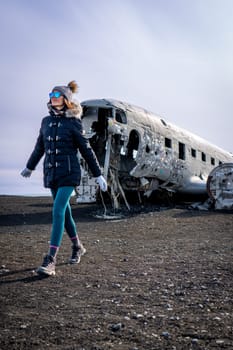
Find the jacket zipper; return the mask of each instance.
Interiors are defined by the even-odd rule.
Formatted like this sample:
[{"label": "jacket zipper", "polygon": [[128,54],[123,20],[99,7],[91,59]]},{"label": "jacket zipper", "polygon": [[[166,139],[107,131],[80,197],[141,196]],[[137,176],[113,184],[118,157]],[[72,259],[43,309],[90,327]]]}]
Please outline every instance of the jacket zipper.
[{"label": "jacket zipper", "polygon": [[68,156],[68,168],[69,174],[71,171],[71,167],[70,156]]}]

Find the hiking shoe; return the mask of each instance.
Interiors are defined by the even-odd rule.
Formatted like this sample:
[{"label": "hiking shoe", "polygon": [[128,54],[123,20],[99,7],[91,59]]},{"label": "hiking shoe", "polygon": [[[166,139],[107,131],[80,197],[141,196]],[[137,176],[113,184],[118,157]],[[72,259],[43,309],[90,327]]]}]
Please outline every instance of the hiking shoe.
[{"label": "hiking shoe", "polygon": [[37,273],[40,274],[49,275],[47,276],[55,275],[55,264],[56,262],[54,257],[50,255],[46,255],[44,258],[42,265],[37,269]]},{"label": "hiking shoe", "polygon": [[86,249],[84,248],[82,244],[81,245],[77,247],[78,246],[72,246],[72,254],[69,260],[69,263],[72,264],[78,264],[80,262],[81,258],[81,256],[85,254],[86,253]]}]

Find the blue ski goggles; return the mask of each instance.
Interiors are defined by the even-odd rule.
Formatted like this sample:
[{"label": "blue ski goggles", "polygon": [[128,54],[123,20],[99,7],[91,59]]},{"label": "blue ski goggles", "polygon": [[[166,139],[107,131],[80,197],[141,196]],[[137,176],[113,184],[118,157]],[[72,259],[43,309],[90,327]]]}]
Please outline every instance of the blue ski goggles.
[{"label": "blue ski goggles", "polygon": [[53,92],[49,93],[49,95],[50,99],[54,97],[57,98],[61,97],[62,95],[62,93],[58,91]]}]

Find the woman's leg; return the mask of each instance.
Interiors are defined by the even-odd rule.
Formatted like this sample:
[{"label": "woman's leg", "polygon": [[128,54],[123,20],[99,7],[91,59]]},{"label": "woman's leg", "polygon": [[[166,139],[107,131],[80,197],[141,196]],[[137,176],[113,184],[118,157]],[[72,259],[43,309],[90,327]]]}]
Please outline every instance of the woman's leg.
[{"label": "woman's leg", "polygon": [[75,223],[73,219],[70,205],[69,202],[66,209],[65,218],[65,227],[68,235],[71,240],[72,244],[72,252],[71,256],[69,260],[70,264],[75,264],[80,262],[81,256],[85,254],[86,250],[83,246],[79,239],[77,232]]},{"label": "woman's leg", "polygon": [[[68,235],[72,243],[76,246],[80,246],[81,242],[80,243],[79,238],[77,232],[76,225],[72,216],[72,212],[71,207],[69,202],[68,202],[65,214],[65,228]],[[51,189],[52,197],[53,195],[53,200],[55,200],[57,192],[57,189]]]},{"label": "woman's leg", "polygon": [[59,248],[61,244],[62,239],[65,225],[65,221],[67,208],[69,204],[70,197],[73,191],[73,187],[67,186],[63,186],[65,187],[61,187],[56,190],[52,190],[52,194],[54,199],[53,210],[53,222],[51,235],[50,246],[49,255],[55,257]]},{"label": "woman's leg", "polygon": [[74,187],[63,187],[56,189],[51,189],[54,201],[53,208],[53,222],[51,236],[49,252],[45,257],[43,262],[41,266],[37,270],[37,274],[43,274],[48,276],[55,275],[56,254],[57,254],[59,248],[61,243],[64,230],[65,218],[65,214],[68,203]]},{"label": "woman's leg", "polygon": [[[65,228],[70,239],[72,243],[72,254],[69,260],[70,263],[76,263],[80,261],[80,257],[84,254],[85,254],[86,250],[83,246],[79,239],[79,237],[77,233],[76,225],[72,216],[72,212],[71,207],[69,202],[68,202],[65,213]],[[50,248],[50,254],[54,256],[57,252],[58,248],[57,246],[54,246]],[[53,196],[54,201],[55,199],[57,194],[57,190],[56,189],[52,189],[51,191]]]},{"label": "woman's leg", "polygon": [[80,244],[79,238],[77,232],[76,226],[74,220],[72,216],[72,213],[70,203],[68,203],[65,214],[65,228],[68,235],[73,245],[79,247],[81,243]]},{"label": "woman's leg", "polygon": [[61,244],[62,239],[64,230],[64,226],[65,227],[73,243],[72,251],[72,255],[70,259],[70,264],[79,263],[82,255],[85,254],[86,250],[79,241],[78,236],[76,230],[75,223],[72,217],[70,204],[69,203],[70,197],[73,191],[73,187],[66,186],[51,190],[54,202],[53,207],[53,222],[51,236],[49,252],[44,259],[43,263],[37,270],[38,274],[55,275],[55,271],[56,255]]}]

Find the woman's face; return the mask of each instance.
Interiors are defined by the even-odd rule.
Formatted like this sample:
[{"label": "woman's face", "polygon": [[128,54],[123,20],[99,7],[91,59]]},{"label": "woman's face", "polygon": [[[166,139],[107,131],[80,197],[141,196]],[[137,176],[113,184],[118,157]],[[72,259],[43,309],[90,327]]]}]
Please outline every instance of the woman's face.
[{"label": "woman's face", "polygon": [[[59,97],[52,96],[51,99],[51,103],[53,107],[63,107],[64,105],[64,98],[61,94]],[[56,93],[56,91],[53,92]]]}]

